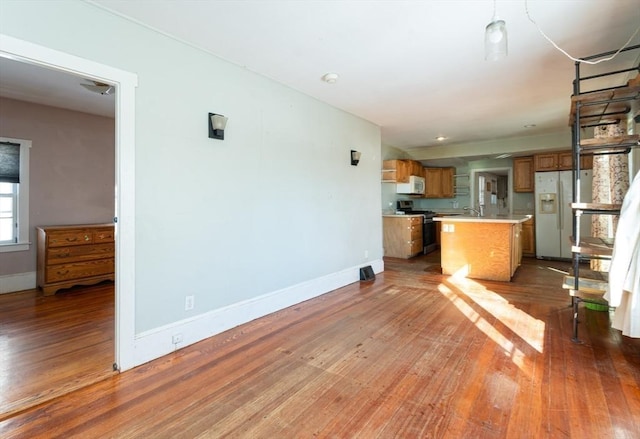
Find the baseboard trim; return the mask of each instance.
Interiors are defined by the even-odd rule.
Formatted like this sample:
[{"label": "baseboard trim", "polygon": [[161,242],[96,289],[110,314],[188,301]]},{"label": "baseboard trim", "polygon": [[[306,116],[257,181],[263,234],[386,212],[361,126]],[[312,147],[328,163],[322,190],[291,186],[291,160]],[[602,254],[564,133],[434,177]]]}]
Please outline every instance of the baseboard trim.
[{"label": "baseboard trim", "polygon": [[0,276],[0,294],[12,293],[36,288],[36,272],[28,272],[26,273],[20,273]]},{"label": "baseboard trim", "polygon": [[[252,299],[240,302],[196,316],[138,334],[135,339],[135,352],[134,367],[145,363],[240,325],[293,305],[313,298],[347,285],[359,281],[359,271],[362,266],[371,265],[375,273],[384,272],[384,264],[383,259],[369,261],[361,266],[353,267],[263,295]],[[172,343],[175,334],[182,334],[182,342],[177,344]]]}]

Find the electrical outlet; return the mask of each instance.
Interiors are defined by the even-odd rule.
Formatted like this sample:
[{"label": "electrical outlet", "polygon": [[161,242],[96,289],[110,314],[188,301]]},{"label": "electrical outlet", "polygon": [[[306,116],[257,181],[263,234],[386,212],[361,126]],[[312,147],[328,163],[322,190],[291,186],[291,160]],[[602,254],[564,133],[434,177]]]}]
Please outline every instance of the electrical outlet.
[{"label": "electrical outlet", "polygon": [[172,343],[174,344],[178,344],[183,342],[183,334],[179,333],[172,336]]},{"label": "electrical outlet", "polygon": [[192,295],[190,296],[186,296],[185,299],[185,311],[188,311],[193,309],[194,307],[194,296]]}]

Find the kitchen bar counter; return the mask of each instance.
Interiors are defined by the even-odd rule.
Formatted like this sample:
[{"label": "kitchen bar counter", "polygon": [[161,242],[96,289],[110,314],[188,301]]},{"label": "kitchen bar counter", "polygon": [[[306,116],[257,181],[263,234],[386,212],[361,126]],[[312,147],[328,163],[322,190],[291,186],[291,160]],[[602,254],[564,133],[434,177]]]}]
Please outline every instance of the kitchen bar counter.
[{"label": "kitchen bar counter", "polygon": [[512,224],[523,223],[532,217],[532,215],[500,215],[479,217],[468,215],[448,215],[446,216],[436,216],[433,221],[450,222],[481,223],[508,223]]},{"label": "kitchen bar counter", "polygon": [[446,275],[457,275],[471,278],[502,281],[509,281],[520,264],[522,257],[521,235],[522,223],[529,219],[530,215],[516,215],[477,217],[466,215],[437,217],[433,220],[442,222],[440,239],[442,272]]}]

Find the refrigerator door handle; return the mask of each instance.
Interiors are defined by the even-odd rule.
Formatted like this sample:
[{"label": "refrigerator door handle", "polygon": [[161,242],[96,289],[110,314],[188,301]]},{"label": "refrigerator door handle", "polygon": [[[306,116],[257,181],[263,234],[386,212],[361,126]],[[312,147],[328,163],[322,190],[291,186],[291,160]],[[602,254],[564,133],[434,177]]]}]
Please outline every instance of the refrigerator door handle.
[{"label": "refrigerator door handle", "polygon": [[558,202],[557,208],[558,216],[557,214],[558,225],[558,229],[561,230],[563,229],[563,217],[562,219],[563,211],[563,186],[562,182],[560,178],[558,178],[557,185],[558,197],[557,204]]}]

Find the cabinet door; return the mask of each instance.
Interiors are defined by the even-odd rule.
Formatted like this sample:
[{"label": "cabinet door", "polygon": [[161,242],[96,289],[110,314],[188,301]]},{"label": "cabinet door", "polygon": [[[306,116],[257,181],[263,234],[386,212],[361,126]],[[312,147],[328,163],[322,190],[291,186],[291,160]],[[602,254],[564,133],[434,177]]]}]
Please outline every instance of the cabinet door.
[{"label": "cabinet door", "polygon": [[421,163],[413,160],[410,163],[411,172],[411,176],[412,175],[423,177],[424,175],[424,169]]},{"label": "cabinet door", "polygon": [[407,160],[383,160],[382,179],[383,182],[390,182],[405,183],[409,182],[409,177],[411,174],[411,161]]},{"label": "cabinet door", "polygon": [[558,170],[558,153],[548,153],[546,154],[537,154],[534,156],[535,162],[535,172],[544,171],[553,171]]},{"label": "cabinet door", "polygon": [[440,198],[442,195],[442,168],[424,168],[425,172],[425,198]]},{"label": "cabinet door", "polygon": [[422,252],[422,217],[405,217],[400,216],[396,217],[383,217],[383,238],[384,256],[402,258],[408,258],[413,256]]},{"label": "cabinet door", "polygon": [[581,155],[580,158],[580,169],[582,170],[586,170],[593,169],[593,155]]},{"label": "cabinet door", "polygon": [[455,168],[450,168],[443,168],[441,178],[441,196],[444,198],[454,198],[454,180]]},{"label": "cabinet door", "polygon": [[513,165],[514,169],[514,192],[534,192],[534,168],[533,157],[519,157],[514,159]]},{"label": "cabinet door", "polygon": [[522,251],[523,255],[530,256],[535,256],[535,238],[534,219],[530,219],[522,224]]},{"label": "cabinet door", "polygon": [[411,174],[411,166],[410,161],[406,160],[397,160],[396,174],[398,183],[409,183],[409,178]]},{"label": "cabinet door", "polygon": [[563,153],[558,153],[558,169],[561,170],[571,170],[573,166],[572,161],[573,161],[572,152],[561,152]]}]

